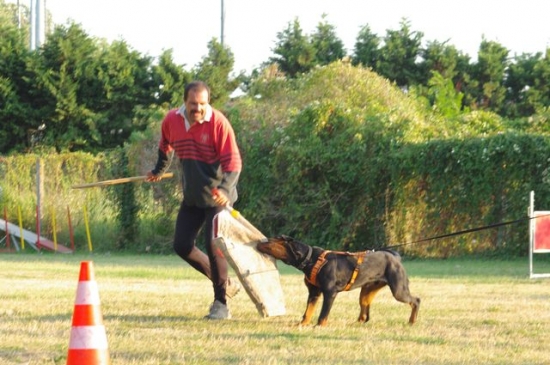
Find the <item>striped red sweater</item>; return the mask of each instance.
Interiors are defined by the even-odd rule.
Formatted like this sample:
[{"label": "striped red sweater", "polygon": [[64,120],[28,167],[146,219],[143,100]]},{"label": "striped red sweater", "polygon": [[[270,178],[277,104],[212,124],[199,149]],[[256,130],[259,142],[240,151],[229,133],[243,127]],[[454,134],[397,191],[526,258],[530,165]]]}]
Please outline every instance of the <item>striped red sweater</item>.
[{"label": "striped red sweater", "polygon": [[242,166],[242,161],[233,129],[226,117],[219,111],[214,108],[210,119],[201,123],[194,123],[187,132],[185,125],[185,120],[179,109],[174,109],[168,113],[162,123],[162,133],[159,145],[159,159],[153,173],[158,175],[168,166],[167,154],[173,150],[181,162],[183,170],[183,184],[184,202],[188,205],[202,207],[215,207],[211,192],[213,188],[223,189],[233,204],[237,198],[237,191],[236,187]]}]

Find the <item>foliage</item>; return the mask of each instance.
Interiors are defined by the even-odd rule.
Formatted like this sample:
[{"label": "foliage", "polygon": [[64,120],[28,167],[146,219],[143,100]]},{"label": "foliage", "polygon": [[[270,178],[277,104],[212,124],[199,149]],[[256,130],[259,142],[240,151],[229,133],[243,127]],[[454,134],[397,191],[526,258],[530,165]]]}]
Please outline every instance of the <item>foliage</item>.
[{"label": "foliage", "polygon": [[[86,244],[82,210],[89,210],[93,238],[101,234],[98,250],[124,249],[139,252],[170,252],[174,219],[181,199],[180,178],[156,184],[138,183],[104,189],[70,190],[73,184],[146,173],[156,162],[160,123],[167,110],[180,104],[184,85],[195,77],[205,79],[213,89],[212,102],[227,114],[236,131],[244,162],[237,208],[266,234],[288,233],[336,249],[358,249],[417,239],[518,217],[524,213],[528,190],[536,190],[541,207],[548,203],[548,164],[550,52],[510,58],[505,46],[483,39],[476,63],[447,42],[429,42],[422,48],[423,33],[414,31],[404,18],[398,30],[388,30],[385,37],[377,37],[366,24],[360,31],[352,59],[342,58],[341,42],[324,16],[312,35],[304,35],[297,18],[279,35],[274,58],[249,78],[230,76],[234,61],[231,51],[213,39],[208,45],[208,54],[190,71],[172,61],[172,51],[165,51],[157,62],[134,51],[123,40],[109,44],[86,34],[80,26],[72,23],[55,27],[41,50],[32,53],[26,49],[28,34],[15,28],[13,7],[0,0],[0,153],[13,153],[1,159],[0,201],[12,218],[21,206],[25,227],[34,227],[36,206],[35,169],[38,156],[44,160],[44,219],[45,235],[63,231],[62,240],[69,241],[67,223],[51,224],[68,210],[73,210],[77,248]],[[525,230],[509,227],[404,249],[410,255],[442,257],[483,252],[514,256],[525,254]],[[228,102],[228,95],[243,81],[248,95]],[[178,175],[176,163],[171,169]]]},{"label": "foliage", "polygon": [[[363,120],[359,110],[346,108],[327,101],[319,103],[312,103],[292,119],[282,134],[279,143],[274,150],[274,156],[271,165],[271,175],[279,187],[271,196],[273,203],[272,211],[278,212],[278,225],[271,229],[320,242],[328,242],[333,248],[335,244],[346,249],[358,248],[358,233],[360,222],[371,214],[376,215],[376,204],[375,187],[385,180],[384,172],[376,173],[379,157],[391,142],[381,134],[382,121],[378,119]],[[334,242],[336,237],[343,238],[338,243]],[[368,180],[364,174],[368,171]]]},{"label": "foliage", "polygon": [[[52,238],[56,231],[59,243],[69,246],[72,240],[71,233],[71,227],[74,233],[74,243],[77,251],[89,247],[86,235],[86,224],[89,223],[92,228],[92,242],[100,230],[104,240],[109,242],[111,229],[106,229],[111,219],[112,205],[102,194],[100,189],[70,189],[74,185],[96,181],[96,175],[100,168],[101,157],[79,152],[58,154],[51,151],[40,154],[24,154],[0,158],[0,189],[3,193],[0,202],[6,213],[10,222],[20,224],[27,230],[36,231],[37,224],[42,225],[41,234],[45,237]],[[41,214],[38,221],[36,215],[39,195],[41,204],[40,210]],[[88,212],[89,222],[85,222],[84,209]],[[18,216],[19,211],[21,215],[21,223]],[[72,227],[68,225],[71,220]],[[43,173],[39,174],[40,169]]]},{"label": "foliage", "polygon": [[516,118],[521,115],[529,115],[535,113],[535,108],[538,97],[538,95],[528,95],[533,93],[530,89],[534,86],[535,78],[535,65],[541,60],[541,54],[538,53],[532,57],[529,55],[524,54],[516,58],[516,62],[510,65],[507,74],[508,75],[504,83],[507,95],[506,99],[512,102],[505,105],[507,115]]},{"label": "foliage", "polygon": [[[241,183],[242,211],[267,234],[291,234],[336,249],[369,248],[447,233],[471,227],[514,219],[523,215],[529,191],[536,190],[541,204],[549,201],[547,179],[550,142],[547,136],[508,131],[513,125],[493,113],[482,111],[456,114],[459,97],[441,78],[433,87],[449,88],[438,103],[450,103],[447,110],[453,116],[446,119],[427,111],[424,106],[370,71],[342,63],[335,63],[297,78],[290,84],[263,79],[260,86],[269,91],[269,99],[242,100],[234,105],[240,141],[245,141],[245,169]],[[412,255],[445,257],[455,255],[497,251],[512,256],[525,254],[526,231],[508,227],[494,232],[482,232],[473,239],[463,237],[418,248],[407,248],[406,252]],[[533,122],[528,125],[541,131],[542,124]],[[526,125],[515,124],[527,131]]]},{"label": "foliage", "polygon": [[174,107],[182,104],[183,97],[183,91],[186,84],[192,80],[190,73],[184,70],[182,66],[175,64],[173,60],[173,50],[166,50],[159,56],[158,63],[152,66],[152,81],[154,85],[158,85],[157,96],[157,105],[165,105],[169,107]]},{"label": "foliage", "polygon": [[[244,160],[244,168],[239,185],[240,198],[236,207],[266,235],[285,233],[334,249],[374,248],[517,218],[524,214],[528,192],[535,189],[540,206],[550,203],[548,174],[550,170],[547,110],[528,120],[504,120],[497,115],[486,111],[474,111],[445,118],[410,94],[406,94],[370,70],[337,61],[287,82],[276,75],[259,80],[251,86],[270,98],[241,98],[233,101],[226,112],[235,129]],[[156,184],[138,183],[117,188],[69,190],[69,185],[124,176],[145,174],[155,163],[160,122],[167,109],[138,109],[136,123],[148,125],[145,130],[134,133],[124,147],[99,156],[80,173],[65,175],[54,168],[69,155],[42,151],[48,158],[45,170],[47,176],[64,176],[65,185],[59,186],[47,179],[47,191],[56,191],[56,202],[72,201],[71,210],[80,211],[86,203],[90,214],[93,235],[106,235],[97,250],[124,249],[141,252],[170,252],[174,218],[182,195],[178,178]],[[403,249],[409,255],[444,257],[483,252],[494,252],[514,256],[525,254],[525,230],[508,227],[501,229]],[[23,155],[5,159],[3,174],[10,177],[1,182],[2,198],[12,215],[21,199],[32,203],[34,157]],[[75,225],[80,245],[86,244],[81,219],[77,217]],[[23,210],[26,224],[32,226],[34,209],[30,206]],[[90,155],[71,157],[72,164],[90,160]],[[66,208],[63,204],[57,208],[58,217]],[[30,171],[29,175],[15,174],[15,171]]]},{"label": "foliage", "polygon": [[[1,0],[0,5],[0,124],[0,153],[28,152],[53,147],[58,151],[84,151],[95,153],[123,146],[132,133],[147,128],[137,117],[141,110],[151,107],[174,107],[180,104],[183,86],[193,78],[203,78],[212,85],[212,103],[223,110],[230,94],[239,86],[254,96],[259,94],[268,99],[274,83],[263,83],[265,79],[279,78],[279,83],[289,83],[318,66],[325,66],[336,60],[347,59],[341,40],[336,36],[336,27],[328,22],[324,14],[312,34],[304,34],[297,18],[278,34],[274,55],[258,70],[247,76],[242,72],[232,76],[234,60],[230,49],[221,45],[214,38],[208,45],[208,54],[190,70],[173,62],[171,50],[165,51],[156,59],[142,55],[121,39],[110,43],[87,34],[80,25],[69,22],[63,25],[49,25],[47,41],[40,50],[31,52],[27,49],[29,37],[28,27],[30,14],[27,7],[22,6],[21,29],[18,24],[17,5]],[[383,37],[374,34],[368,24],[360,29],[351,59],[352,64],[372,69],[404,90],[412,91],[448,117],[456,114],[456,103],[447,80],[451,80],[457,96],[462,95],[461,113],[478,110],[496,113],[505,118],[520,119],[542,113],[550,104],[550,51],[510,57],[505,47],[496,42],[483,39],[475,62],[447,42],[427,41],[424,46],[422,32],[414,30],[407,19],[402,19],[397,30],[388,29]],[[443,80],[432,79],[433,71],[442,74]],[[448,96],[452,101],[441,100]]]},{"label": "foliage", "polygon": [[428,41],[426,47],[420,51],[423,61],[421,65],[422,71],[422,80],[429,80],[435,72],[439,73],[443,78],[450,79],[454,79],[458,73],[458,61],[461,54],[454,46],[446,44],[448,42]]},{"label": "foliage", "polygon": [[0,151],[7,151],[16,147],[19,143],[28,141],[33,135],[31,131],[35,126],[29,122],[28,109],[24,106],[31,102],[33,98],[31,87],[34,75],[30,68],[32,55],[28,50],[25,33],[12,25],[13,20],[8,14],[16,14],[13,8],[14,4],[6,4],[2,1],[0,5],[0,128]]},{"label": "foliage", "polygon": [[0,13],[5,20],[0,27],[0,100],[3,106],[0,111],[0,149],[2,153],[28,151],[42,146],[53,147],[58,151],[86,151],[94,153],[122,146],[133,132],[144,130],[148,126],[140,124],[136,114],[144,108],[165,104],[171,107],[181,104],[184,85],[194,77],[203,78],[210,83],[213,91],[212,100],[215,105],[222,106],[242,80],[242,74],[232,80],[229,76],[235,63],[229,48],[222,48],[214,39],[209,45],[209,54],[190,72],[173,63],[171,50],[164,52],[155,65],[151,57],[141,55],[122,40],[109,43],[89,36],[80,25],[70,22],[65,25],[56,25],[50,33],[44,46],[34,53],[27,50],[26,32],[19,30],[10,15],[14,14],[14,7],[1,1]]},{"label": "foliage", "polygon": [[208,43],[208,55],[204,57],[198,65],[195,71],[195,79],[199,79],[204,81],[209,85],[211,92],[211,103],[218,108],[224,105],[228,100],[230,95],[237,87],[240,83],[241,76],[231,79],[230,74],[233,69],[234,61],[234,57],[230,49],[224,46],[214,38]]},{"label": "foliage", "polygon": [[[424,105],[418,101],[405,95],[388,81],[370,70],[360,67],[353,67],[349,62],[339,61],[327,66],[317,68],[311,72],[293,81],[288,81],[276,75],[259,79],[252,85],[252,89],[260,94],[260,98],[244,99],[236,101],[235,106],[243,105],[241,112],[241,117],[250,121],[262,120],[269,129],[286,125],[290,118],[304,107],[315,101],[329,100],[343,103],[347,106],[360,109],[364,113],[381,118],[385,118],[389,121],[385,127],[394,132],[393,138],[395,143],[400,143],[404,141],[416,141],[446,135],[446,131],[440,120],[432,120],[440,117],[427,111]],[[262,91],[267,91],[265,98]],[[271,129],[266,132],[271,133]]]},{"label": "foliage", "polygon": [[[135,195],[135,184],[119,184],[106,191],[108,196],[112,199],[116,208],[115,216],[117,224],[118,235],[114,248],[121,250],[128,249],[132,243],[138,239],[138,215],[140,207]],[[107,155],[103,162],[105,170],[109,171],[109,175],[114,176],[131,176],[129,169],[128,157],[122,149],[116,149]]]},{"label": "foliage", "polygon": [[431,108],[439,114],[446,118],[451,120],[458,117],[462,112],[462,107],[463,93],[457,91],[453,85],[453,81],[449,78],[444,78],[438,71],[432,71],[432,78],[429,80],[427,89],[420,87],[413,88],[410,92],[421,100],[422,100],[422,93],[426,94],[426,100],[428,108],[431,104]]},{"label": "foliage", "polygon": [[372,31],[369,25],[364,25],[360,30],[355,42],[352,63],[355,65],[360,65],[371,68],[375,68],[380,57],[379,47],[380,45],[380,38],[374,33]]},{"label": "foliage", "polygon": [[311,36],[311,44],[315,51],[315,63],[318,65],[327,65],[335,61],[340,60],[345,57],[346,54],[342,40],[337,37],[335,27],[326,21],[326,14],[323,14],[322,21],[318,23],[316,30]]},{"label": "foliage", "polygon": [[506,120],[506,124],[513,129],[520,130],[536,135],[546,135],[550,134],[550,107],[546,107],[540,109],[538,113],[528,118],[521,118],[510,120]]},{"label": "foliage", "polygon": [[[159,183],[152,184],[148,183],[137,183],[134,188],[134,196],[139,205],[138,220],[139,235],[132,243],[131,251],[167,253],[172,252],[172,245],[174,221],[182,199],[182,191],[180,183],[180,173],[178,169],[179,164],[173,160],[169,172],[174,172],[175,178],[170,180],[166,179]],[[167,110],[160,108],[156,110],[144,110],[140,112],[141,118],[147,121],[148,129],[134,133],[127,144],[125,144],[123,153],[128,161],[128,174],[144,175],[151,170],[156,162],[161,121]]]},{"label": "foliage", "polygon": [[[524,216],[530,190],[536,190],[538,204],[549,204],[550,188],[548,184],[550,141],[547,137],[510,132],[497,134],[484,138],[472,138],[464,140],[451,139],[407,146],[392,155],[392,182],[401,188],[394,189],[395,197],[391,227],[392,242],[409,242],[414,240],[517,219]],[[527,222],[524,227],[511,226],[453,238],[420,247],[411,246],[407,251],[425,257],[433,254],[447,256],[484,251],[497,251],[513,256],[526,254],[527,228]]]},{"label": "foliage", "polygon": [[474,77],[479,83],[480,87],[476,93],[476,103],[479,108],[493,110],[497,112],[502,110],[505,94],[505,89],[503,83],[505,72],[509,64],[508,55],[509,51],[499,43],[483,39],[478,54],[478,62],[473,69]]},{"label": "foliage", "polygon": [[277,42],[273,52],[276,55],[269,60],[278,64],[281,71],[289,77],[295,77],[310,70],[315,64],[315,49],[310,42],[308,35],[304,34],[298,19],[288,23],[287,28],[277,34]]},{"label": "foliage", "polygon": [[374,70],[387,77],[401,87],[419,84],[420,79],[420,68],[416,61],[420,55],[421,45],[423,33],[411,30],[410,22],[406,19],[402,19],[400,23],[400,30],[387,30],[387,34],[384,38],[384,43],[380,50],[380,59]]},{"label": "foliage", "polygon": [[[94,71],[94,60],[100,53],[95,43],[83,30],[80,26],[72,24],[67,27],[61,26],[57,27],[49,37],[41,52],[41,57],[37,57],[36,70],[35,99],[40,101],[38,108],[40,120],[36,114],[34,124],[43,121],[41,126],[43,132],[35,144],[53,146],[59,151],[72,151],[81,149],[87,145],[92,148],[101,141],[102,136],[98,124],[101,117],[88,106],[94,102],[87,96],[96,95],[102,91],[96,81],[97,77]],[[46,120],[42,116],[49,116]]]}]

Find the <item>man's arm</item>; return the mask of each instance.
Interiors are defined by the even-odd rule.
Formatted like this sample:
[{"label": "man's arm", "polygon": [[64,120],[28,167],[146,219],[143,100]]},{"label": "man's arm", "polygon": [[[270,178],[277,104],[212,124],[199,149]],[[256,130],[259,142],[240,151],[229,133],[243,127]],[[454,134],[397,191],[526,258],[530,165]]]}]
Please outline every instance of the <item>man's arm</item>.
[{"label": "man's arm", "polygon": [[158,157],[157,162],[153,170],[148,172],[147,175],[146,181],[153,182],[160,181],[162,178],[162,176],[169,166],[171,161],[168,157],[166,153],[165,154],[160,148],[158,151]]}]

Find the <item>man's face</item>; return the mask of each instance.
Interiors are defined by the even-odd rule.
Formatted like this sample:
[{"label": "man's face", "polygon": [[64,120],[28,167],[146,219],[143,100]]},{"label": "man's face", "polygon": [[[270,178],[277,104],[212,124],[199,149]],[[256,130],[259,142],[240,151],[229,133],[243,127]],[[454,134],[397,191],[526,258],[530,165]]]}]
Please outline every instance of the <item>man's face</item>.
[{"label": "man's face", "polygon": [[209,95],[207,90],[190,89],[188,95],[187,100],[184,102],[187,113],[187,115],[192,123],[202,120],[205,116],[209,100]]}]

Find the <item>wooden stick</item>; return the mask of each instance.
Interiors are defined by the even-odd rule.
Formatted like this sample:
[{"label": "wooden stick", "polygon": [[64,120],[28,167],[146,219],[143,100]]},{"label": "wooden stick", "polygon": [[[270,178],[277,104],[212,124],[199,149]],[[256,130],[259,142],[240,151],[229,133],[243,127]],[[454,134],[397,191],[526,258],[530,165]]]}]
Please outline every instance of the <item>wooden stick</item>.
[{"label": "wooden stick", "polygon": [[[148,177],[145,175],[143,176],[138,176],[108,180],[92,183],[76,185],[72,186],[72,189],[78,189],[85,188],[98,187],[112,185],[125,183],[137,181],[143,181]],[[172,178],[174,173],[166,173],[162,175],[162,178]]]}]

